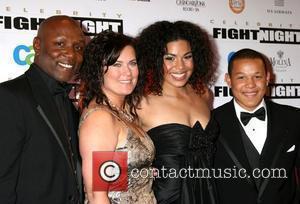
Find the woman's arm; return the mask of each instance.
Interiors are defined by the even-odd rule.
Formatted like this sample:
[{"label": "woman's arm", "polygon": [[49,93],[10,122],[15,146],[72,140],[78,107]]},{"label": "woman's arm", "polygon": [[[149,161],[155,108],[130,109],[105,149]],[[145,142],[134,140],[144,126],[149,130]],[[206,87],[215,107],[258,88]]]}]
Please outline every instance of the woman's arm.
[{"label": "woman's arm", "polygon": [[88,116],[80,127],[79,132],[79,144],[80,152],[82,159],[82,164],[83,178],[88,200],[90,204],[109,204],[110,202],[108,198],[107,191],[93,191],[92,186],[93,186],[92,173],[92,167],[93,169],[92,160],[92,155],[93,151],[115,151],[116,146],[118,141],[118,135],[119,129],[116,124],[116,119],[108,112],[102,109],[99,109]]}]

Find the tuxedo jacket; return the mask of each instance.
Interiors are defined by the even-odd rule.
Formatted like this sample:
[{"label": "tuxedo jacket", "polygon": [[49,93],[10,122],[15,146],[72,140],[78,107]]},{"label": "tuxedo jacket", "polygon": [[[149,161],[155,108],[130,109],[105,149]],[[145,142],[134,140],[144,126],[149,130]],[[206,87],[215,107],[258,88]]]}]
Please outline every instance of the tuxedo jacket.
[{"label": "tuxedo jacket", "polygon": [[[298,109],[289,106],[281,105],[266,100],[267,114],[268,118],[267,137],[259,158],[259,165],[260,173],[251,167],[249,157],[242,138],[242,134],[246,134],[243,130],[235,112],[233,100],[219,107],[213,111],[213,116],[217,121],[220,127],[220,135],[217,142],[217,150],[214,163],[215,170],[220,170],[224,173],[222,177],[218,174],[216,181],[220,203],[225,204],[282,204],[299,203],[298,198],[299,194],[297,188],[296,169],[299,165],[299,154],[300,128],[300,118]],[[256,185],[256,179],[260,174],[259,185]],[[235,174],[239,172],[241,176]],[[254,173],[254,178],[251,173]]]},{"label": "tuxedo jacket", "polygon": [[[17,78],[0,84],[0,203],[11,204],[74,204],[79,202],[79,185],[75,170],[72,166],[70,157],[68,157],[67,138],[65,131],[54,100],[45,83],[38,72],[37,65],[32,64],[28,71],[24,74]],[[72,138],[73,143],[77,138]]]}]

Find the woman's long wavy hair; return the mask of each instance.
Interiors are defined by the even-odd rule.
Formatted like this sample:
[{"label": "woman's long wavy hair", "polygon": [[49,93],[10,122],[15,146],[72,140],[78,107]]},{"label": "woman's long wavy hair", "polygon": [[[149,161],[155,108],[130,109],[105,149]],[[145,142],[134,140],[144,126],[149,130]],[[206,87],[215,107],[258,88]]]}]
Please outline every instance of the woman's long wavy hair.
[{"label": "woman's long wavy hair", "polygon": [[136,52],[137,54],[137,60],[140,72],[142,78],[137,86],[142,87],[145,95],[151,94],[162,95],[163,72],[163,57],[167,50],[167,43],[178,40],[185,40],[189,42],[193,57],[194,69],[193,73],[189,79],[188,82],[198,94],[204,93],[205,87],[210,86],[215,80],[215,74],[217,66],[212,44],[211,43],[209,36],[206,31],[197,25],[190,22],[184,21],[168,22],[170,21],[159,21],[143,29],[137,38]]},{"label": "woman's long wavy hair", "polygon": [[[97,35],[89,42],[84,51],[84,58],[82,66],[79,71],[79,78],[81,83],[80,88],[80,95],[79,106],[81,110],[84,108],[89,106],[90,103],[94,98],[97,104],[104,104],[108,105],[111,110],[115,111],[110,105],[107,97],[104,93],[101,87],[103,86],[104,80],[104,76],[107,71],[109,66],[113,65],[117,60],[119,58],[120,54],[125,47],[129,45],[135,48],[135,40],[132,38],[126,35],[107,30],[102,32]],[[131,114],[136,117],[137,116],[135,107],[139,103],[141,94],[137,86],[131,94],[125,97],[125,105],[128,106]]]}]

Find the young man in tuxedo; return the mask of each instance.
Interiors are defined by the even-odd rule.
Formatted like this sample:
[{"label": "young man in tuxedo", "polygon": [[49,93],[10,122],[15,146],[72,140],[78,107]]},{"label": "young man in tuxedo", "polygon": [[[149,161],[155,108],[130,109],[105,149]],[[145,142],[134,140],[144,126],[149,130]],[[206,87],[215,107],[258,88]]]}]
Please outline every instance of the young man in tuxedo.
[{"label": "young man in tuxedo", "polygon": [[213,113],[220,127],[220,134],[217,144],[217,150],[215,160],[215,170],[220,170],[221,174],[216,175],[216,180],[220,202],[222,204],[282,204],[299,203],[298,199],[297,182],[295,176],[299,162],[299,155],[298,155],[300,136],[300,113],[297,108],[277,104],[268,100],[264,99],[270,77],[270,73],[267,67],[267,58],[262,54],[256,51],[249,49],[243,49],[238,51],[231,57],[228,67],[228,72],[225,77],[226,82],[232,91],[233,99],[229,102],[215,109]]},{"label": "young man in tuxedo", "polygon": [[85,42],[84,35],[78,23],[70,17],[64,16],[52,16],[41,23],[37,35],[32,42],[35,53],[34,62],[24,74],[17,78],[0,84],[0,184],[0,203],[11,204],[77,204],[81,202],[80,194],[81,190],[80,166],[77,148],[77,127],[76,120],[78,120],[74,107],[68,97],[69,87],[67,82],[71,80],[83,62],[83,50]]}]

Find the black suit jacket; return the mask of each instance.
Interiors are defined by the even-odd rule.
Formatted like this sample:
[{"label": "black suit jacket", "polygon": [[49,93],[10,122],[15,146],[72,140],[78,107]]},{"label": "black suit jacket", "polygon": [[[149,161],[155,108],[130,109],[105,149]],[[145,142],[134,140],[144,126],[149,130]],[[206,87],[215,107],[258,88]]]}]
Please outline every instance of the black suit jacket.
[{"label": "black suit jacket", "polygon": [[[299,203],[298,198],[297,183],[295,177],[295,167],[299,167],[299,157],[298,153],[299,149],[300,133],[300,112],[295,108],[288,106],[280,105],[266,100],[268,119],[267,137],[260,157],[259,168],[264,171],[264,177],[268,177],[269,170],[277,171],[281,168],[280,177],[284,177],[284,170],[287,178],[262,178],[260,188],[256,187],[254,178],[251,176],[252,169],[245,151],[244,144],[241,135],[240,123],[236,115],[233,102],[232,101],[218,108],[213,111],[213,116],[217,121],[220,127],[220,136],[217,142],[217,150],[214,164],[216,169],[222,169],[222,172],[231,171],[225,168],[238,170],[244,168],[248,175],[241,174],[243,178],[221,178],[217,178],[216,182],[219,193],[220,203],[229,204],[253,204],[257,203],[272,204],[282,204]],[[294,146],[294,151],[287,151]],[[228,172],[227,177],[230,177]],[[278,174],[273,176],[278,177]]]},{"label": "black suit jacket", "polygon": [[[79,202],[79,187],[77,179],[65,146],[67,139],[60,117],[53,98],[46,85],[38,72],[38,67],[33,64],[25,74],[15,79],[0,84],[0,203],[11,204],[74,204]],[[76,138],[71,139],[74,142]]]}]

